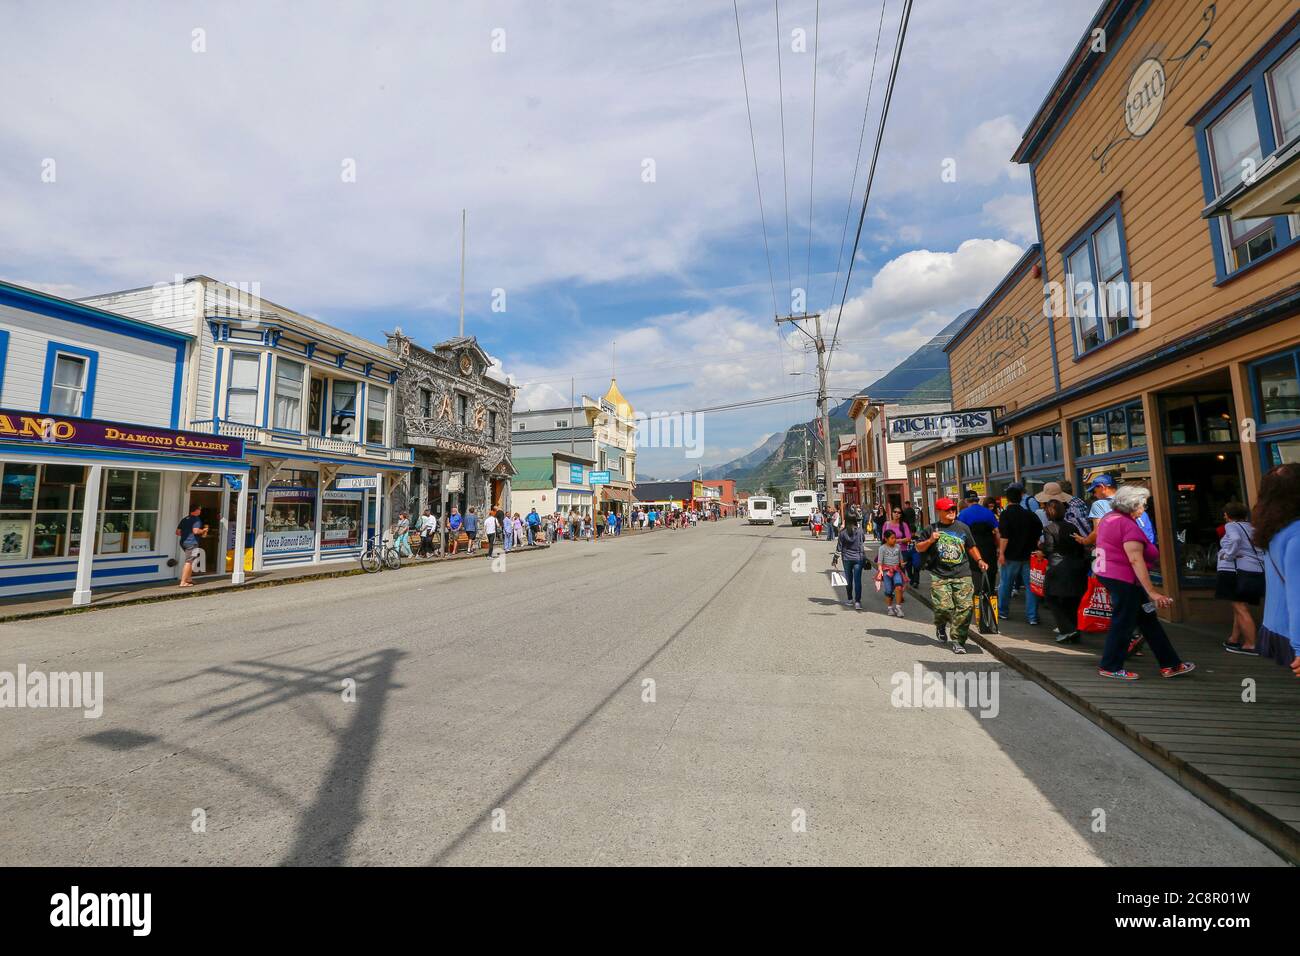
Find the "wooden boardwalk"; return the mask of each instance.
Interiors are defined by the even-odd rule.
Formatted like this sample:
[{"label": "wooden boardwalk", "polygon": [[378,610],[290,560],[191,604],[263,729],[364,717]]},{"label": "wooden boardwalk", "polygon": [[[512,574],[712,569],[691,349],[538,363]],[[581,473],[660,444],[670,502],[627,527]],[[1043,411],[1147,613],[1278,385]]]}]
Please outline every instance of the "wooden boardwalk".
[{"label": "wooden boardwalk", "polygon": [[[1037,627],[1024,624],[1022,599],[1016,598],[1014,620],[1002,622],[1000,635],[971,634],[982,647],[1100,725],[1291,861],[1300,864],[1300,679],[1270,660],[1226,653],[1221,645],[1226,636],[1191,627],[1166,624],[1166,630],[1182,658],[1198,664],[1193,675],[1163,680],[1149,650],[1125,664],[1142,676],[1137,682],[1110,681],[1096,676],[1104,635],[1087,635],[1076,645],[1056,645],[1049,616]],[[928,604],[928,580],[917,595]]]}]

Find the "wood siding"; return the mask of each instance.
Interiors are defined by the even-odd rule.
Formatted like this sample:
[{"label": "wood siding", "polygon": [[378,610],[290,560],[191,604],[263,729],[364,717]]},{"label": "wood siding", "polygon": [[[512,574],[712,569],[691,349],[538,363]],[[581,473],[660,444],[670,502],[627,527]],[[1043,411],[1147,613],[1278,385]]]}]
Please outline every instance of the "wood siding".
[{"label": "wood siding", "polygon": [[1008,412],[1053,394],[1055,387],[1053,379],[1048,324],[1044,317],[1041,279],[1035,278],[1031,262],[998,298],[985,304],[962,339],[949,353],[954,409],[962,409],[1003,406]]},{"label": "wood siding", "polygon": [[1065,284],[1061,249],[1118,195],[1132,282],[1150,283],[1151,323],[1077,358],[1070,318],[1059,314],[1054,320],[1062,389],[1074,386],[1174,342],[1295,283],[1300,272],[1300,247],[1294,246],[1217,287],[1210,231],[1200,214],[1205,202],[1195,131],[1187,122],[1286,24],[1296,8],[1287,0],[1219,0],[1216,17],[1206,39],[1213,45],[1203,61],[1192,55],[1168,90],[1157,123],[1143,138],[1125,142],[1110,150],[1105,172],[1093,155],[1127,132],[1122,105],[1133,69],[1147,56],[1169,58],[1181,55],[1202,33],[1207,0],[1160,0],[1150,5],[1037,163],[1035,175],[1048,282]]}]

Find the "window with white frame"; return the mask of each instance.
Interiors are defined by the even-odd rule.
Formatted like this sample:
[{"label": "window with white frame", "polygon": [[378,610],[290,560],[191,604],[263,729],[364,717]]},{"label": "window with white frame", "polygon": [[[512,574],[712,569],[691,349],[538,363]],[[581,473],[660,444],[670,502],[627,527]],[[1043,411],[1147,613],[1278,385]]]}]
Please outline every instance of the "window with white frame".
[{"label": "window with white frame", "polygon": [[236,352],[231,354],[229,383],[227,388],[226,419],[232,422],[251,425],[256,424],[256,417],[260,356],[255,353],[244,353]]},{"label": "window with white frame", "polygon": [[59,352],[55,357],[51,384],[49,412],[61,415],[79,416],[83,413],[89,363],[85,357]]},{"label": "window with white frame", "polygon": [[1126,272],[1123,231],[1117,202],[1112,209],[1105,211],[1096,224],[1064,251],[1069,304],[1075,334],[1077,354],[1081,355],[1131,329],[1130,281]]},{"label": "window with white frame", "polygon": [[[1252,95],[1248,92],[1221,117],[1208,127],[1207,133],[1214,184],[1218,195],[1223,195],[1238,185],[1250,169],[1257,168],[1264,158]],[[1220,218],[1220,227],[1228,270],[1235,271],[1273,250],[1277,246],[1276,225],[1271,217],[1238,220],[1226,215]]]},{"label": "window with white frame", "polygon": [[330,392],[330,424],[329,431],[330,437],[352,440],[357,432],[356,414],[357,392],[357,383],[345,380],[334,380]]},{"label": "window with white frame", "polygon": [[388,394],[387,389],[372,385],[368,387],[367,398],[367,410],[366,443],[381,445],[385,444],[385,430],[387,412]]},{"label": "window with white frame", "polygon": [[1278,144],[1285,144],[1300,135],[1300,45],[1296,45],[1268,74],[1268,85]]},{"label": "window with white frame", "polygon": [[279,357],[276,361],[275,404],[274,428],[300,432],[302,424],[302,400],[305,369],[301,363]]}]

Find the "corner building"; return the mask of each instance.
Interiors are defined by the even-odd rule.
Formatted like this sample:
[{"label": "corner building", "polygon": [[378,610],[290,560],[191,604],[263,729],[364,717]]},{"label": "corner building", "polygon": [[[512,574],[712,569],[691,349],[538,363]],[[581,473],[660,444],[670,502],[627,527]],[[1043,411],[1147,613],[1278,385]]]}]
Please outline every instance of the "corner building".
[{"label": "corner building", "polygon": [[1110,0],[1102,5],[1034,117],[1013,159],[1029,167],[1038,232],[1037,241],[947,345],[955,409],[995,408],[995,434],[914,450],[907,467],[937,473],[948,489],[998,494],[1014,479],[1036,492],[1046,481],[1070,479],[1081,496],[1097,474],[1149,484],[1161,555],[1160,582],[1174,598],[1173,619],[1219,619],[1227,606],[1212,599],[1221,512],[1230,499],[1253,504],[1262,473],[1278,463],[1300,461],[1300,22],[1300,13],[1289,0]]}]

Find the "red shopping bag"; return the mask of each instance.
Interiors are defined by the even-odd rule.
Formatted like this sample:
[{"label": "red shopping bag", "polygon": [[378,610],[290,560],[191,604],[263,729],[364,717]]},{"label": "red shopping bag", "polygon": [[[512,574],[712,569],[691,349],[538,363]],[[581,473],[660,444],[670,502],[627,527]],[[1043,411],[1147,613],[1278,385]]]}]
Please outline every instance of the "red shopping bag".
[{"label": "red shopping bag", "polygon": [[1089,576],[1087,589],[1080,604],[1077,616],[1077,626],[1079,631],[1087,633],[1103,633],[1109,630],[1112,613],[1110,596],[1104,585],[1102,585],[1096,576]]},{"label": "red shopping bag", "polygon": [[1030,556],[1030,572],[1029,576],[1031,592],[1038,597],[1045,597],[1045,577],[1048,566],[1047,557],[1034,554]]}]

